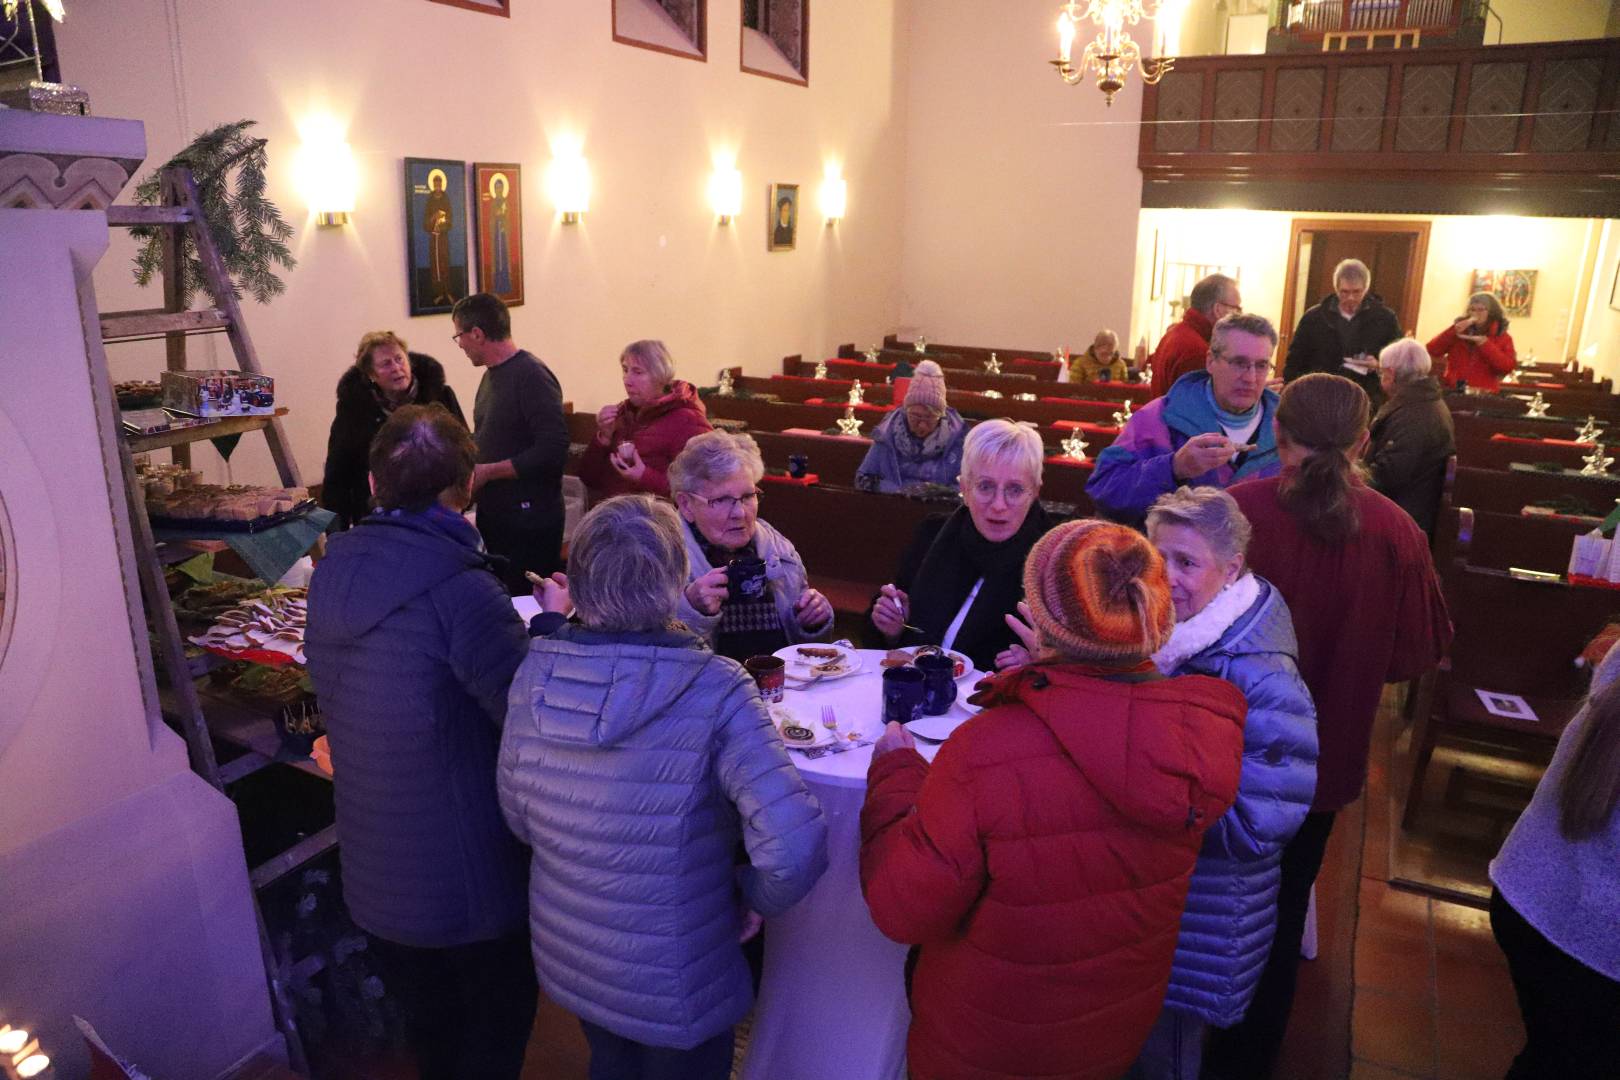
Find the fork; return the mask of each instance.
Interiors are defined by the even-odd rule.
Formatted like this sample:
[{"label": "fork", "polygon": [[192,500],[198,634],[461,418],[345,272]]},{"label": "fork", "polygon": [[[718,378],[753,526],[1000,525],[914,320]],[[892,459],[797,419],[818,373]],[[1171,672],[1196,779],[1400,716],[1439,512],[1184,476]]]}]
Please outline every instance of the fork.
[{"label": "fork", "polygon": [[823,705],[821,708],[821,722],[824,727],[836,736],[838,732],[838,727],[839,723],[832,705]]}]

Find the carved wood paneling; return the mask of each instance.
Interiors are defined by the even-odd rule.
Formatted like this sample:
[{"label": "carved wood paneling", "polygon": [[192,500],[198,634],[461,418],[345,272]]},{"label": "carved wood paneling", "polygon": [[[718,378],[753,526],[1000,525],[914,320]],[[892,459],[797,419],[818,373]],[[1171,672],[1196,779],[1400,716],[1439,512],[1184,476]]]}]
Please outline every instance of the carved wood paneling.
[{"label": "carved wood paneling", "polygon": [[1310,152],[1318,149],[1326,70],[1321,67],[1306,68],[1286,68],[1278,71],[1271,140],[1271,150],[1283,152]]},{"label": "carved wood paneling", "polygon": [[21,209],[105,210],[129,181],[135,163],[101,158],[15,153],[0,157],[0,208]]},{"label": "carved wood paneling", "polygon": [[1602,61],[1593,58],[1562,60],[1550,60],[1544,65],[1531,142],[1532,150],[1539,153],[1558,153],[1584,150],[1590,135],[1602,71]]},{"label": "carved wood paneling", "polygon": [[1400,152],[1443,152],[1446,147],[1457,74],[1456,65],[1412,65],[1405,68],[1402,84],[1400,110],[1394,149]]},{"label": "carved wood paneling", "polygon": [[1384,66],[1368,66],[1342,69],[1339,73],[1334,106],[1334,124],[1331,149],[1336,152],[1371,152],[1379,149],[1391,68]]},{"label": "carved wood paneling", "polygon": [[1252,152],[1258,149],[1259,123],[1264,73],[1258,70],[1220,72],[1217,76],[1215,86],[1214,116],[1216,123],[1213,130],[1212,147],[1216,152]]},{"label": "carved wood paneling", "polygon": [[1528,66],[1525,62],[1486,62],[1473,64],[1462,144],[1464,152],[1504,153],[1514,150],[1519,122],[1517,113],[1521,112]]},{"label": "carved wood paneling", "polygon": [[1199,73],[1170,72],[1157,87],[1157,124],[1154,135],[1154,145],[1157,152],[1168,153],[1190,152],[1198,146],[1200,109],[1203,90],[1203,75]]}]

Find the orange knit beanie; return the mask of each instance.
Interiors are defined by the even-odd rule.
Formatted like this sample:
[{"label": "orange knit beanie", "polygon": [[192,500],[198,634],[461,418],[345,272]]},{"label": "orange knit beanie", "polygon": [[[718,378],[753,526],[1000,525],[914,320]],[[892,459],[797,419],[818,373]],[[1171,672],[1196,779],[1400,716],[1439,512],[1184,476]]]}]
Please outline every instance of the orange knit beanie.
[{"label": "orange knit beanie", "polygon": [[1069,658],[1107,662],[1132,662],[1147,659],[1163,645],[1173,629],[1174,615],[1163,560],[1143,535],[1127,527],[1095,519],[1066,522],[1046,533],[1031,549],[1024,568],[1024,587],[1033,619],[1044,641]]}]

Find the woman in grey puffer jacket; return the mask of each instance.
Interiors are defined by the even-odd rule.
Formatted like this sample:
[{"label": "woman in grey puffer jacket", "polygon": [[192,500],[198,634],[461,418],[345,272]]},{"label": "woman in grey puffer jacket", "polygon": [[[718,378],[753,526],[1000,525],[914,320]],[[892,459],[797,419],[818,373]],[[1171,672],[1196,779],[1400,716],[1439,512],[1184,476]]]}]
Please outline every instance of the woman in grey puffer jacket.
[{"label": "woman in grey puffer jacket", "polygon": [[[550,998],[579,1016],[592,1052],[591,1076],[630,1080],[652,1074],[723,1080],[730,1071],[733,1026],[752,1006],[752,990],[740,942],[758,928],[759,917],[776,915],[804,897],[826,867],[826,825],[819,807],[785,752],[752,680],[735,661],[716,656],[673,617],[688,568],[682,529],[672,508],[643,494],[611,498],[586,515],[572,541],[569,586],[582,623],[534,641],[512,684],[498,771],[500,803],[515,834],[531,846],[530,924],[537,975]],[[735,865],[739,839],[747,850],[747,864]]]},{"label": "woman in grey puffer jacket", "polygon": [[[1150,539],[1165,558],[1178,622],[1170,640],[1153,659],[1164,675],[1204,674],[1230,681],[1248,700],[1241,778],[1236,803],[1206,833],[1189,888],[1163,1012],[1130,1076],[1132,1080],[1199,1080],[1205,1027],[1228,1027],[1241,1020],[1256,990],[1275,936],[1282,850],[1303,823],[1316,789],[1317,732],[1314,703],[1297,669],[1297,647],[1290,612],[1279,591],[1243,566],[1251,529],[1234,499],[1221,489],[1187,487],[1158,499],[1146,517]],[[1298,949],[1298,942],[1277,945]]]}]

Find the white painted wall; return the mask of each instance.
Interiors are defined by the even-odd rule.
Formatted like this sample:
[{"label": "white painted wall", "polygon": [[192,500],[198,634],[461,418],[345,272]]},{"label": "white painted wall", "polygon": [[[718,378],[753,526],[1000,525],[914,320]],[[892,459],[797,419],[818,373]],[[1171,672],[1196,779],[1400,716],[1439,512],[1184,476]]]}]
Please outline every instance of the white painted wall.
[{"label": "white painted wall", "polygon": [[1620,283],[1620,220],[1611,219],[1603,222],[1597,239],[1598,249],[1591,292],[1587,300],[1586,315],[1577,353],[1583,363],[1594,367],[1598,378],[1609,377],[1620,383]]},{"label": "white painted wall", "polygon": [[[1501,44],[1514,44],[1600,38],[1606,36],[1612,11],[1618,6],[1610,0],[1491,0],[1491,9],[1501,20]],[[1487,19],[1486,43],[1497,44],[1497,18]]]},{"label": "white painted wall", "polygon": [[[265,307],[248,305],[249,328],[291,414],[286,422],[307,480],[319,479],[337,379],[363,331],[389,327],[446,363],[454,388],[470,403],[477,376],[450,342],[449,316],[407,319],[401,173],[405,155],[522,163],[528,303],[514,310],[515,339],[554,365],[567,397],[586,410],[619,398],[617,352],[632,339],[660,336],[670,344],[682,375],[707,380],[724,364],[766,373],[787,353],[821,354],[841,341],[874,338],[892,327],[898,304],[905,169],[904,78],[907,56],[896,0],[820,4],[812,24],[813,79],[808,89],[738,71],[739,4],[710,4],[708,64],[612,42],[609,4],[562,0],[522,0],[508,20],[419,0],[277,0],[104,0],[77,5],[59,36],[64,74],[88,90],[97,114],[146,120],[152,164],[166,159],[193,133],[215,123],[251,116],[272,143],[271,195],[297,227],[287,294]],[[348,228],[316,231],[292,183],[297,122],[319,111],[343,120],[362,175],[358,207]],[[578,228],[558,225],[542,184],[554,144],[580,142],[595,179],[591,211]],[[765,203],[771,182],[799,182],[806,200],[796,252],[767,253]],[[720,158],[734,159],[744,176],[744,212],[731,228],[718,228],[706,202],[709,173]],[[132,246],[121,243],[96,275],[104,309],[156,306],[161,296],[134,288],[125,267]],[[828,230],[817,207],[816,188],[828,163],[840,165],[849,187],[848,217]],[[163,365],[159,345],[113,347],[115,377],[149,376]],[[269,457],[249,438],[234,459],[236,478],[268,479]],[[229,361],[223,339],[209,337],[198,360]]]},{"label": "white painted wall", "polygon": [[1066,87],[1047,62],[1056,55],[1055,6],[1045,0],[1005,0],[991,19],[976,0],[930,0],[908,5],[905,41],[909,64],[901,328],[940,341],[1050,349],[1061,344],[1082,348],[1105,323],[1122,329],[1130,311],[1131,265],[1142,184],[1135,157],[1141,111],[1141,81],[1135,73],[1109,109],[1090,79]]},{"label": "white painted wall", "polygon": [[[1155,227],[1166,237],[1169,261],[1221,263],[1236,262],[1240,267],[1244,309],[1278,320],[1283,308],[1291,220],[1300,217],[1331,220],[1428,220],[1431,225],[1422,295],[1414,329],[1422,340],[1434,336],[1464,310],[1473,269],[1535,269],[1540,271],[1531,316],[1512,320],[1510,332],[1521,357],[1533,351],[1540,360],[1560,359],[1566,355],[1572,312],[1587,299],[1577,293],[1586,244],[1599,225],[1586,219],[1342,214],[1297,214],[1284,211],[1150,209],[1142,210],[1138,241],[1149,252]],[[1133,334],[1159,324],[1140,286],[1132,319]]]}]

